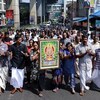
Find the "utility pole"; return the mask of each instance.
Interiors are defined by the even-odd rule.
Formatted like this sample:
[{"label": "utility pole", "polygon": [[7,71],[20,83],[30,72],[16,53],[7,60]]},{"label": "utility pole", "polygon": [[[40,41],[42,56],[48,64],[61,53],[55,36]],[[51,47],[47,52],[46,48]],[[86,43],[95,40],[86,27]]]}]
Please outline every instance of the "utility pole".
[{"label": "utility pole", "polygon": [[43,22],[43,4],[42,0],[40,0],[40,7],[41,11],[40,9],[41,13],[41,25]]},{"label": "utility pole", "polygon": [[90,8],[87,8],[87,33],[89,33],[90,29],[89,18],[90,12]]},{"label": "utility pole", "polygon": [[47,1],[43,0],[44,1],[43,4],[44,13],[43,14],[44,24],[45,22],[45,14],[46,6],[46,2]]},{"label": "utility pole", "polygon": [[37,24],[37,0],[30,0],[30,24],[38,25]]},{"label": "utility pole", "polygon": [[71,18],[72,16],[71,23],[71,29],[73,26],[73,18],[74,8],[74,4],[73,0],[72,1],[72,12],[71,16],[72,14]]},{"label": "utility pole", "polygon": [[66,8],[67,0],[64,0],[64,22],[66,18]]},{"label": "utility pole", "polygon": [[89,18],[90,12],[90,8],[91,4],[90,6],[90,1],[86,0],[84,2],[84,7],[86,8],[87,20],[87,33],[89,33],[90,29]]}]

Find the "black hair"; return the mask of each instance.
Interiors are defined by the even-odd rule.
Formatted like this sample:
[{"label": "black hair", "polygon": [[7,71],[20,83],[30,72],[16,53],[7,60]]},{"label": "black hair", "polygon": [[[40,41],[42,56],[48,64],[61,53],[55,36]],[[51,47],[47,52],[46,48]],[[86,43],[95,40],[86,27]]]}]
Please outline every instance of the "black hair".
[{"label": "black hair", "polygon": [[9,35],[9,32],[5,32],[5,35]]},{"label": "black hair", "polygon": [[68,46],[71,46],[73,50],[74,48],[71,42],[68,42],[66,45],[66,50],[68,50],[69,52]]},{"label": "black hair", "polygon": [[67,49],[69,44],[70,45],[73,47],[71,42],[68,42],[66,45]]},{"label": "black hair", "polygon": [[16,36],[15,34],[15,41],[17,41],[20,37],[21,39],[21,35],[17,34]]},{"label": "black hair", "polygon": [[87,35],[82,35],[82,39],[87,38],[88,40],[88,35],[86,34]]}]

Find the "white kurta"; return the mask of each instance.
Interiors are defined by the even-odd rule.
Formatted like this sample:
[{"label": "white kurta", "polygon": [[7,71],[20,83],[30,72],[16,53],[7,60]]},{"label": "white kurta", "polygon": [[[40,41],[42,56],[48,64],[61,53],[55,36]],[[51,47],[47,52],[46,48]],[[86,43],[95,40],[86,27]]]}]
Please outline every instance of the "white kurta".
[{"label": "white kurta", "polygon": [[8,67],[0,67],[0,87],[5,90],[6,86],[6,82],[8,74]]},{"label": "white kurta", "polygon": [[15,88],[22,88],[23,87],[24,73],[24,69],[22,69],[12,68],[12,72],[10,84]]},{"label": "white kurta", "polygon": [[[80,76],[80,81],[81,85],[80,83],[81,87],[81,89],[83,92],[85,88],[86,89],[88,90],[89,88],[90,87],[86,86],[86,81],[91,79],[92,71],[92,57],[90,55],[86,54],[84,57],[80,58],[79,57],[79,62]],[[92,47],[89,43],[87,46],[85,46],[82,44],[81,44],[77,47],[76,51],[76,55],[80,54],[84,54],[87,50],[91,50],[93,53],[94,51],[92,49]]]}]

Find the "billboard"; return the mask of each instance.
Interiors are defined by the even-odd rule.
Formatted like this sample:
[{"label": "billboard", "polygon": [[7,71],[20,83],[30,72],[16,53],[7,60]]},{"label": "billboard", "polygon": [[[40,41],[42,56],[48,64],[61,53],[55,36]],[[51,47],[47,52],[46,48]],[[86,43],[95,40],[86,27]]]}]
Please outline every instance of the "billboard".
[{"label": "billboard", "polygon": [[95,0],[84,0],[84,7],[87,8],[94,8],[95,6]]},{"label": "billboard", "polygon": [[14,26],[14,14],[13,10],[6,10],[6,25],[9,26]]},{"label": "billboard", "polygon": [[90,0],[90,7],[93,7],[94,9],[95,5],[95,0]]}]

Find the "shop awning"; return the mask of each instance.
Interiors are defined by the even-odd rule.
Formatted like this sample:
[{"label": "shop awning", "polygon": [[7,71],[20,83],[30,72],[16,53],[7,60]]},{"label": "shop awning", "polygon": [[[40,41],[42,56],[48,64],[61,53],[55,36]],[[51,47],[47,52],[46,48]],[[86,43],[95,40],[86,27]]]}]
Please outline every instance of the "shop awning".
[{"label": "shop awning", "polygon": [[[100,17],[100,11],[94,13],[89,16],[89,19],[98,17],[99,19]],[[87,17],[84,17],[79,19],[74,21],[74,22],[78,22],[87,21]]]},{"label": "shop awning", "polygon": [[100,10],[96,12],[90,15],[96,17],[100,17]]}]

